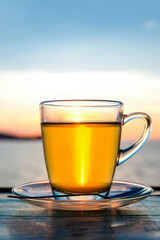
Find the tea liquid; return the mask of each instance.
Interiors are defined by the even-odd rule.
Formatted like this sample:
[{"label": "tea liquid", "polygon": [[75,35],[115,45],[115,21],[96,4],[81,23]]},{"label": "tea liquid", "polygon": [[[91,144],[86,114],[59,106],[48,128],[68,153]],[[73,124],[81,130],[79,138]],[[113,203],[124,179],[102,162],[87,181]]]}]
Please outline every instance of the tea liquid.
[{"label": "tea liquid", "polygon": [[70,193],[91,193],[108,190],[111,184],[116,164],[120,138],[121,124],[117,122],[104,122],[102,123],[42,123],[42,133],[43,137],[44,151],[48,173],[51,184],[53,190],[57,190]]}]

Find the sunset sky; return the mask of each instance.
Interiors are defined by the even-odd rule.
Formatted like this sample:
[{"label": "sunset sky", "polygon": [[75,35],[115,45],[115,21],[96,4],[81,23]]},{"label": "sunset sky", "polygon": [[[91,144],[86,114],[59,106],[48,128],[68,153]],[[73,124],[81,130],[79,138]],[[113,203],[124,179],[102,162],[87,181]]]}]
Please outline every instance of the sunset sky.
[{"label": "sunset sky", "polygon": [[[0,99],[0,108],[1,112],[0,125],[0,133],[6,133],[15,134],[19,136],[32,136],[40,134],[39,104],[43,100],[84,98],[97,99],[102,99],[121,100],[124,104],[124,114],[138,111],[147,113],[151,116],[153,124],[152,129],[151,140],[160,139],[160,34],[160,1],[156,0],[143,0],[139,1],[117,0],[112,1],[106,0],[101,0],[97,1],[91,0],[80,1],[68,0],[43,1],[39,0],[5,0],[0,2]],[[135,120],[135,123],[129,124],[125,127],[124,134],[124,139],[132,139],[137,137],[140,133],[143,125]]]}]

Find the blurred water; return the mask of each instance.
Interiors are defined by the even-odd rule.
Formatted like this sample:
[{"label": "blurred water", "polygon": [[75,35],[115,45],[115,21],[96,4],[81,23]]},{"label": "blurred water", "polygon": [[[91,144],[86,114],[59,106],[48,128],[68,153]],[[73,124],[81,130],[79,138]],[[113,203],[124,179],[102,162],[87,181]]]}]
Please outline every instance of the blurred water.
[{"label": "blurred water", "polygon": [[[42,144],[42,140],[0,140],[0,186],[13,186],[22,184],[28,182],[47,179],[47,174],[44,159]],[[126,162],[117,168],[114,179],[119,180],[130,181],[155,186],[159,186],[160,184],[160,141],[147,142],[140,151],[134,156]],[[129,142],[124,144],[129,146]]]}]

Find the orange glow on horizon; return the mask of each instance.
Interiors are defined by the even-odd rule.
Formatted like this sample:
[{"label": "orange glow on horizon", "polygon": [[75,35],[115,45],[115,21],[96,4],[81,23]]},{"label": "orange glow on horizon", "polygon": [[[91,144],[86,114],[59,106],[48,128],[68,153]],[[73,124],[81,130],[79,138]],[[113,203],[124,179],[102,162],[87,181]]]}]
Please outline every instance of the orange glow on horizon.
[{"label": "orange glow on horizon", "polygon": [[[28,117],[29,118],[25,118],[25,121],[16,118],[11,122],[6,120],[3,124],[1,122],[0,129],[0,133],[12,135],[19,137],[28,137],[32,138],[39,136],[41,136],[41,132],[40,119]],[[121,139],[124,140],[137,140],[141,135],[143,130],[144,124],[142,120],[133,120],[122,126],[122,135]],[[149,138],[149,140],[160,140],[160,133],[159,118],[156,117],[158,116],[152,116],[152,129],[151,134]]]},{"label": "orange glow on horizon", "polygon": [[[5,117],[0,119],[0,133],[5,134],[13,135],[19,137],[28,137],[32,138],[41,136],[41,128],[40,123],[39,108],[36,108],[28,106],[29,107],[24,107],[23,112],[27,113],[25,114],[18,114],[16,115],[11,112],[6,113]],[[144,124],[143,120],[136,119],[129,122],[122,126],[122,140],[137,140],[141,135],[143,130]],[[160,127],[159,123],[160,115],[159,113],[155,113],[151,114],[149,113],[152,119],[152,129],[151,134],[149,138],[149,140],[160,140]],[[22,110],[20,107],[17,111],[21,112]],[[133,112],[132,110],[129,112]]]}]

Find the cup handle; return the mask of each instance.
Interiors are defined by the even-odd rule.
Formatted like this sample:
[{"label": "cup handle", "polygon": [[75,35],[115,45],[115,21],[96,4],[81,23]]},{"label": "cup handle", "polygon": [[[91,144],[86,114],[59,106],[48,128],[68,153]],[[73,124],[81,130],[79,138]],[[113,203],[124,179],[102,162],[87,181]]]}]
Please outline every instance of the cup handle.
[{"label": "cup handle", "polygon": [[134,144],[129,147],[125,149],[120,149],[119,152],[119,156],[117,162],[117,166],[121,165],[123,163],[135,154],[145,143],[148,139],[151,131],[151,118],[147,114],[139,112],[135,113],[132,113],[128,115],[124,115],[123,118],[123,125],[130,121],[131,120],[138,118],[139,118],[143,119],[145,124],[143,132],[140,138]]}]

